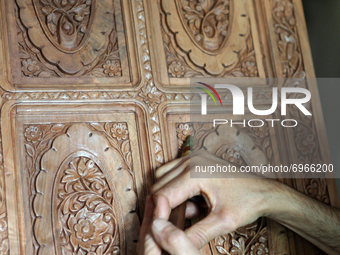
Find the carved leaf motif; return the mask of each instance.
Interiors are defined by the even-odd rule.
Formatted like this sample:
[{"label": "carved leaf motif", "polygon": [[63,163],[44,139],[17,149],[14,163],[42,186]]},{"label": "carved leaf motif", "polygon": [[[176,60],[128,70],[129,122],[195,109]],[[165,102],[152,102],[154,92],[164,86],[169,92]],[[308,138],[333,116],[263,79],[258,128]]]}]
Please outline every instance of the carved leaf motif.
[{"label": "carved leaf motif", "polygon": [[227,250],[224,248],[220,246],[216,246],[216,248],[220,254],[228,254]]},{"label": "carved leaf motif", "polygon": [[91,126],[95,128],[96,130],[101,132],[105,132],[105,130],[101,124],[97,123],[91,123]]},{"label": "carved leaf motif", "polygon": [[31,156],[33,158],[35,154],[35,152],[33,148],[30,144],[25,144],[26,151],[30,157]]},{"label": "carved leaf motif", "polygon": [[64,125],[60,124],[56,124],[52,126],[51,131],[56,133],[61,131],[64,127]]},{"label": "carved leaf motif", "polygon": [[55,13],[51,13],[47,15],[47,19],[48,27],[52,34],[53,34],[54,36],[57,31],[57,24],[58,22],[57,17]]},{"label": "carved leaf motif", "polygon": [[125,154],[129,152],[130,150],[130,143],[128,139],[126,142],[125,140],[122,144],[122,152]]}]

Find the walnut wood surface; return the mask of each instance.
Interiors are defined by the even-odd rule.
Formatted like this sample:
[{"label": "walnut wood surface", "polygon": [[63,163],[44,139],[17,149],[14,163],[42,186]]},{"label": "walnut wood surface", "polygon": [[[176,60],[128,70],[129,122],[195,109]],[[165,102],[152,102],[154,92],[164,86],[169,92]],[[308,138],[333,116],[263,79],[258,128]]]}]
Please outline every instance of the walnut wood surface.
[{"label": "walnut wood surface", "polygon": [[[302,119],[292,108],[289,115],[302,123],[304,128],[285,133],[279,128],[239,128],[213,127],[208,121],[192,124],[190,120],[190,77],[254,77],[315,78],[301,0],[205,0],[201,1],[159,0],[9,0],[0,2],[0,87],[1,125],[0,156],[0,254],[134,254],[140,225],[143,215],[145,197],[154,181],[154,169],[177,157],[182,143],[189,134],[200,140],[199,144],[218,156],[237,165],[246,165],[262,163],[285,164],[300,162],[311,163],[314,159],[327,164],[331,161],[316,83],[303,84],[313,93],[311,103],[308,107],[314,118]],[[202,250],[202,254],[316,254],[319,250],[279,224],[264,218],[260,220],[214,240]],[[318,174],[311,179],[288,179],[278,176],[279,180],[327,204],[339,206],[334,180]],[[264,105],[272,94],[255,93],[255,104]],[[224,135],[218,144],[209,144],[209,138],[217,132]],[[255,116],[246,115],[247,120]]]}]

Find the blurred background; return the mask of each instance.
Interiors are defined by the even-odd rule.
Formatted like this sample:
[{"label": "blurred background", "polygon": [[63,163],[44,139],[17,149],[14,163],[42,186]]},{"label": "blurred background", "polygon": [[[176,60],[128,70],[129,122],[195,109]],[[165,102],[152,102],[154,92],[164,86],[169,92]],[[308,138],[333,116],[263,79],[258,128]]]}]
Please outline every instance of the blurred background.
[{"label": "blurred background", "polygon": [[[340,0],[302,0],[304,7],[305,14],[309,37],[316,74],[317,78],[340,78],[340,50],[339,46],[340,38]],[[319,86],[319,90],[321,101],[327,132],[332,161],[336,170],[340,172],[340,82],[338,86],[334,85],[324,86]],[[337,184],[339,196],[340,196],[340,179],[337,179]]]}]

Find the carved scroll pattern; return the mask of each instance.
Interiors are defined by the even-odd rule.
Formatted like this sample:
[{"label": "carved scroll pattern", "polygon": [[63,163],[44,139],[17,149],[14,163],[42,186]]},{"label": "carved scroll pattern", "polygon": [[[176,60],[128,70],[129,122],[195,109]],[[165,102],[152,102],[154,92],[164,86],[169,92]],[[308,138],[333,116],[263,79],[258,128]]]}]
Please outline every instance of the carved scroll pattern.
[{"label": "carved scroll pattern", "polygon": [[[211,77],[259,77],[251,31],[247,36],[246,49],[239,53],[237,65],[230,71],[226,66],[224,71],[216,76],[199,67],[195,67],[190,63],[188,63],[189,59],[179,54],[178,46],[174,44],[172,39],[173,35],[169,30],[165,18],[167,14],[161,9],[160,12],[161,16],[162,30],[165,51],[169,77],[174,78]],[[183,11],[187,21],[191,32],[194,36],[195,40],[204,45],[204,41],[209,45],[208,41],[212,39],[207,35],[216,30],[215,37],[220,37],[220,39],[214,39],[221,43],[214,42],[213,45],[219,45],[212,48],[213,49],[223,47],[228,32],[229,22],[229,1],[218,1],[183,1],[182,11]],[[208,32],[205,32],[205,23],[209,17],[215,20],[209,24],[215,24],[216,27],[206,28]],[[213,6],[209,11],[203,10],[208,8],[208,6]]]},{"label": "carved scroll pattern", "polygon": [[229,25],[230,11],[229,0],[201,1],[194,0],[196,1],[179,1],[177,2],[181,8],[184,18],[189,30],[193,37],[200,46],[206,49],[211,51],[218,50],[225,43],[228,33]]},{"label": "carved scroll pattern", "polygon": [[[96,50],[102,52],[92,63],[84,64],[83,70],[76,73],[69,73],[58,67],[58,63],[53,64],[51,61],[47,61],[42,50],[34,46],[29,37],[27,28],[22,23],[18,10],[18,6],[16,6],[15,11],[18,35],[19,54],[21,63],[21,68],[22,76],[27,77],[52,78],[53,77],[76,77],[80,76],[105,78],[103,77],[122,77],[122,72],[121,63],[118,45],[117,33],[115,25],[109,35],[105,48]],[[75,50],[80,47],[84,48],[80,43],[85,40],[89,29],[92,3],[91,0],[75,1],[66,1],[36,0],[35,4],[41,15],[40,19],[45,21],[46,28],[52,36],[54,44],[69,50]]]},{"label": "carved scroll pattern", "polygon": [[[62,170],[63,174],[58,185],[55,190],[57,191],[57,197],[58,219],[62,226],[58,238],[56,246],[61,247],[62,254],[108,254],[120,254],[117,218],[114,208],[116,208],[113,193],[100,167],[92,159],[83,156],[73,158]],[[42,156],[51,148],[53,140],[61,135],[65,134],[72,124],[50,124],[46,125],[25,125],[24,130],[26,158],[26,167],[30,187],[29,192],[32,224],[37,219],[34,207],[34,199],[38,192],[35,183],[40,171],[37,166]],[[127,123],[121,122],[113,123],[88,123],[87,125],[91,130],[103,134],[111,146],[118,151],[125,163],[121,170],[129,172],[128,173],[134,181],[134,175],[132,167],[132,160],[129,133],[127,127]],[[33,243],[35,254],[40,247],[34,229],[32,232],[34,237]],[[136,193],[136,188],[132,187],[133,192]]]},{"label": "carved scroll pattern", "polygon": [[43,25],[46,25],[50,33],[54,39],[61,47],[71,50],[75,48],[79,45],[81,40],[83,40],[84,34],[88,28],[92,6],[92,0],[73,1],[61,0],[57,1],[45,0],[34,0],[33,2],[35,6],[39,16],[41,16],[41,20],[44,20]]},{"label": "carved scroll pattern", "polygon": [[[283,77],[286,78],[296,78],[301,79],[299,83],[294,82],[294,85],[288,80],[285,85],[289,87],[295,86],[307,88],[306,74],[304,68],[302,56],[301,47],[299,40],[293,3],[291,0],[274,0],[273,5],[272,13],[275,29],[277,42],[280,55]],[[319,143],[317,137],[314,118],[304,115],[294,106],[289,106],[288,109],[291,116],[299,122],[299,127],[293,131],[295,131],[295,144],[298,154],[298,163],[307,164],[318,164],[322,163]],[[330,200],[327,188],[327,183],[323,175],[319,175],[315,174],[314,178],[305,180],[304,192],[310,196],[315,198],[327,204],[330,203]],[[312,105],[310,103],[305,107],[312,113]],[[299,95],[292,95],[292,97],[296,97]]]},{"label": "carved scroll pattern", "polygon": [[[211,248],[218,254],[229,255],[234,255],[243,254],[248,255],[265,254],[269,254],[268,241],[266,223],[266,219],[262,218],[255,222],[240,228],[226,235],[220,236],[210,243]],[[187,136],[191,135],[195,141],[194,151],[202,148],[204,141],[208,135],[216,131],[218,127],[213,128],[212,124],[196,123],[177,123],[176,127],[178,148],[180,149]],[[243,132],[251,137],[256,147],[258,147],[267,157],[268,162],[272,162],[272,151],[270,154],[270,149],[272,150],[269,134],[268,125],[263,128],[250,128],[250,130],[246,128],[239,129],[239,132]],[[231,145],[222,145],[223,150],[218,150],[218,154],[215,155],[238,167],[248,165],[243,158],[240,151]]]}]

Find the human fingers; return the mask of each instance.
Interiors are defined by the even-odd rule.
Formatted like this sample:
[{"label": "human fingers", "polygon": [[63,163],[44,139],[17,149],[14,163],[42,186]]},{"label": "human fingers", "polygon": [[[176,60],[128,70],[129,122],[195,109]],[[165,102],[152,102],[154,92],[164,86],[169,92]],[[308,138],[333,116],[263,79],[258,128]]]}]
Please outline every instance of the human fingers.
[{"label": "human fingers", "polygon": [[189,200],[190,201],[187,201],[186,205],[185,218],[190,219],[196,218],[202,214],[203,212],[203,208],[198,205],[198,204],[194,202]]},{"label": "human fingers", "polygon": [[137,254],[140,255],[148,254],[149,255],[161,255],[161,249],[154,240],[152,235],[151,232],[150,225],[152,224],[154,211],[154,204],[152,196],[149,195],[146,199],[145,210],[141,228],[138,241],[137,248]]},{"label": "human fingers", "polygon": [[163,173],[162,176],[158,178],[157,182],[153,185],[152,189],[155,190],[156,190],[162,187],[181,174],[185,170],[189,167],[190,167],[190,160],[184,160],[186,161],[182,161],[178,164],[177,164],[172,168],[168,170],[168,172]]},{"label": "human fingers", "polygon": [[168,172],[175,167],[175,166],[180,164],[183,160],[183,158],[179,158],[174,160],[173,160],[161,166],[155,171],[155,175],[156,179],[157,179],[161,178],[164,174]]},{"label": "human fingers", "polygon": [[232,219],[230,219],[222,212],[217,213],[212,211],[209,215],[189,228],[185,230],[185,232],[190,240],[194,243],[197,248],[200,249],[206,244],[218,236],[220,236],[233,231],[237,228],[234,229],[233,221],[228,221]]},{"label": "human fingers", "polygon": [[163,219],[155,219],[152,225],[152,232],[155,239],[158,244],[167,252],[172,255],[199,255],[200,253],[199,251],[186,235],[184,232],[177,228],[169,222]]}]

